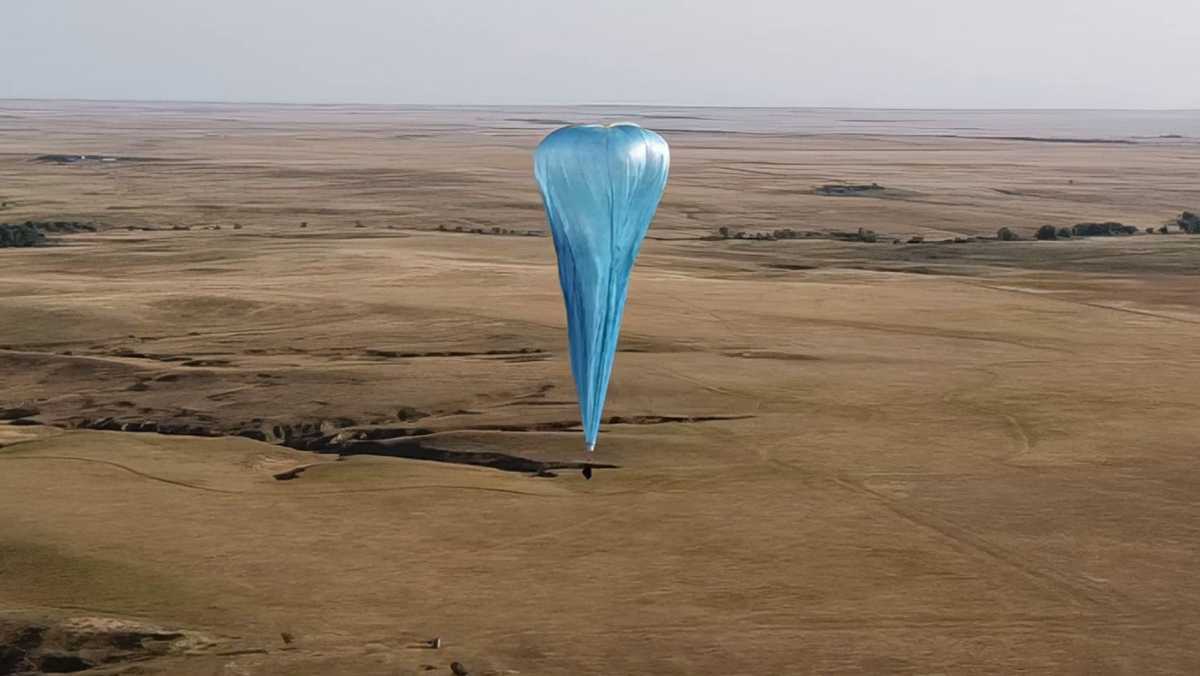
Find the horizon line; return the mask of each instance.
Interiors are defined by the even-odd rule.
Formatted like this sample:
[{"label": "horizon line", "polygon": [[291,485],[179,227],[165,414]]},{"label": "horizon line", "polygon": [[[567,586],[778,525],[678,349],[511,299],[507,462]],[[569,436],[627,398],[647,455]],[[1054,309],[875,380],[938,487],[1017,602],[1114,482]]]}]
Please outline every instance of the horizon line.
[{"label": "horizon line", "polygon": [[985,107],[830,105],[735,105],[656,103],[628,103],[606,102],[576,103],[398,103],[343,101],[336,102],[294,101],[182,99],[90,98],[66,97],[0,97],[0,102],[36,102],[222,105],[314,107],[334,107],[343,106],[393,108],[499,108],[525,107],[542,108],[624,107],[767,110],[870,110],[893,111],[954,111],[958,112],[1013,111],[1037,112],[1042,111],[1068,112],[1073,111],[1131,112],[1189,112],[1200,111],[1200,107],[1080,107],[1076,106],[1056,107],[1037,107],[1021,106]]}]

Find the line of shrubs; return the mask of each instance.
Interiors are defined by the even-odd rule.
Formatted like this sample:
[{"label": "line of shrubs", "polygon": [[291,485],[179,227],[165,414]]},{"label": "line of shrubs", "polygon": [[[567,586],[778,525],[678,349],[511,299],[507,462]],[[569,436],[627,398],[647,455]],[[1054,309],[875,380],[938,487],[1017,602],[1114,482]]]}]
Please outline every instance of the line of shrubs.
[{"label": "line of shrubs", "polygon": [[[1140,232],[1139,227],[1113,222],[1102,223],[1080,223],[1069,228],[1046,225],[1041,227],[1036,231],[1035,238],[1041,240],[1068,239],[1078,237],[1117,236],[1129,236]],[[1189,234],[1200,234],[1200,217],[1192,212],[1185,211],[1171,223],[1156,228],[1148,227],[1143,230],[1147,234],[1170,234],[1172,224],[1181,232]],[[1020,239],[1010,228],[1001,228],[996,235],[998,239],[1008,241]]]},{"label": "line of shrubs", "polygon": [[736,231],[722,225],[718,230],[718,237],[706,239],[724,240],[731,239],[765,241],[817,238],[837,239],[845,241],[878,242],[878,236],[874,231],[860,227],[856,232],[846,231],[835,231],[827,233],[822,233],[811,231],[798,231],[788,228],[777,229],[767,232],[758,232]]},{"label": "line of shrubs", "polygon": [[[1139,229],[1135,226],[1127,225],[1116,222],[1105,222],[1103,223],[1080,223],[1069,228],[1065,227],[1057,227],[1049,225],[1043,226],[1036,231],[1035,238],[1039,240],[1070,239],[1076,237],[1117,236],[1126,236],[1138,233]],[[1018,239],[1015,235],[1008,239]]]},{"label": "line of shrubs", "polygon": [[435,229],[441,232],[450,232],[476,234],[485,234],[507,236],[516,236],[539,237],[543,236],[543,232],[535,230],[517,230],[499,227],[494,226],[490,228],[465,228],[462,226],[455,226],[451,228],[444,225],[438,225]]},{"label": "line of shrubs", "polygon": [[[797,231],[788,227],[766,232],[735,231],[726,226],[720,226],[717,236],[703,237],[707,240],[743,240],[768,241],[816,238],[874,243],[880,240],[874,231],[859,227],[858,232],[838,231],[823,233],[811,231]],[[1138,227],[1117,222],[1080,223],[1070,227],[1042,226],[1034,233],[1037,240],[1050,240],[1097,237],[1130,236],[1141,232]],[[1200,234],[1200,215],[1186,211],[1172,223],[1156,228],[1145,228],[1146,234],[1168,234],[1172,227],[1189,234]],[[1002,227],[997,231],[996,239],[1000,241],[1016,241],[1023,238],[1010,227]],[[915,235],[907,243],[922,243],[924,238]],[[967,241],[974,238],[955,238],[954,242]],[[900,243],[900,239],[892,239],[893,243]]]}]

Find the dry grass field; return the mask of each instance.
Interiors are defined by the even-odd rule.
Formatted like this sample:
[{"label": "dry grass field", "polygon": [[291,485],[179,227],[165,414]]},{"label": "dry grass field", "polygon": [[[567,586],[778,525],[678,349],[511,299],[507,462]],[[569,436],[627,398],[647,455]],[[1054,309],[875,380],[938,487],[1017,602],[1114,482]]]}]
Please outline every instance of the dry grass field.
[{"label": "dry grass field", "polygon": [[[0,410],[22,408],[0,426],[0,673],[92,667],[88,674],[228,675],[449,674],[452,661],[477,674],[1200,674],[1200,237],[1157,235],[1041,242],[1028,239],[1037,225],[1116,220],[1150,228],[1200,205],[1200,146],[1190,139],[1119,143],[1068,143],[927,136],[666,130],[673,152],[672,181],[635,273],[596,462],[607,464],[585,481],[556,270],[530,168],[530,151],[555,120],[528,123],[529,111],[4,103],[0,124],[0,220],[95,220],[100,232],[60,235],[50,247],[0,250]],[[716,240],[718,227],[751,232],[873,229],[886,239],[923,235],[925,243]],[[881,184],[881,194],[843,197],[814,191],[831,182]],[[50,154],[107,154],[117,161],[37,161]],[[1027,241],[981,240],[1006,225]]]}]

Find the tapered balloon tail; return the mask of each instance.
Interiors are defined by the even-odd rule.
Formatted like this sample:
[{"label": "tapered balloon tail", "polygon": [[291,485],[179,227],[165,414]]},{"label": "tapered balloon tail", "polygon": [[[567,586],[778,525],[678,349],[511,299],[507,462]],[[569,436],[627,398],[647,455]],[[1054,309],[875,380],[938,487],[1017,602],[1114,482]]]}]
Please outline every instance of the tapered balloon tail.
[{"label": "tapered balloon tail", "polygon": [[595,447],[614,359],[631,270],[666,185],[669,163],[669,147],[659,135],[631,123],[607,126],[591,125],[566,127],[553,132],[542,141],[535,154],[534,168],[552,233],[566,310],[571,370],[576,384],[587,452]]}]

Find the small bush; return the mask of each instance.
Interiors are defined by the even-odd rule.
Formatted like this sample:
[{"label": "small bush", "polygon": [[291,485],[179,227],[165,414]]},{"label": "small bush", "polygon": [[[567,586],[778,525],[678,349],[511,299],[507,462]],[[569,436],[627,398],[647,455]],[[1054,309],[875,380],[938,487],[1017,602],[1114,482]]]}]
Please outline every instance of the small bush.
[{"label": "small bush", "polygon": [[1072,232],[1070,228],[1063,227],[1058,229],[1057,234],[1058,238],[1063,239],[1068,239],[1072,238]]},{"label": "small bush", "polygon": [[1190,234],[1200,234],[1200,216],[1192,212],[1185,212],[1175,221],[1181,231]]},{"label": "small bush", "polygon": [[43,245],[46,241],[44,233],[36,226],[31,224],[20,225],[14,224],[9,225],[0,225],[0,248],[11,247],[27,247]]},{"label": "small bush", "polygon": [[1036,233],[1036,239],[1041,240],[1056,240],[1058,232],[1054,226],[1050,225],[1046,225],[1039,228]]},{"label": "small bush", "polygon": [[1016,241],[1020,239],[1018,235],[1008,227],[1002,227],[997,232],[997,239],[1001,241]]},{"label": "small bush", "polygon": [[1103,223],[1082,223],[1075,225],[1072,229],[1074,236],[1080,237],[1103,236],[1116,236],[1137,234],[1138,230],[1137,226],[1126,225],[1115,222],[1105,222]]}]

